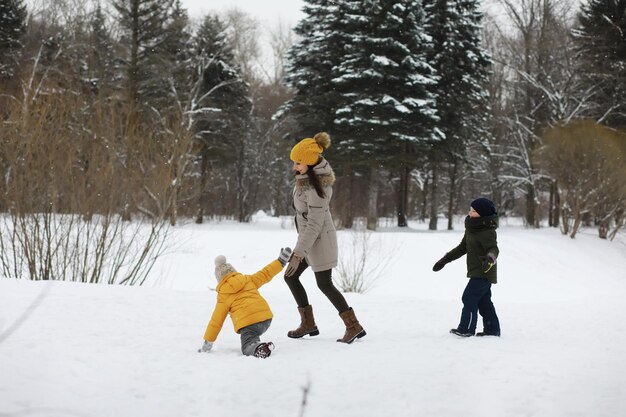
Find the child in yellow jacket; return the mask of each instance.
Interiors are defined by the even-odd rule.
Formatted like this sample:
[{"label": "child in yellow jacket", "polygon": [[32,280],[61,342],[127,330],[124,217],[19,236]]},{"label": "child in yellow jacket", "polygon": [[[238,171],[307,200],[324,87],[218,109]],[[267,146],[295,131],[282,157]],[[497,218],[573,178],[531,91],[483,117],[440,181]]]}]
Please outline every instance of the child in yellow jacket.
[{"label": "child in yellow jacket", "polygon": [[258,291],[258,288],[265,284],[281,271],[291,256],[291,248],[282,248],[278,258],[253,275],[245,275],[237,272],[231,264],[226,262],[226,258],[222,255],[215,258],[215,275],[219,284],[216,290],[218,294],[215,308],[204,335],[204,343],[199,352],[209,352],[219,333],[228,314],[230,313],[235,332],[241,335],[241,347],[243,355],[264,358],[269,357],[274,347],[273,342],[261,343],[260,336],[267,331],[270,326],[273,316],[268,304]]}]

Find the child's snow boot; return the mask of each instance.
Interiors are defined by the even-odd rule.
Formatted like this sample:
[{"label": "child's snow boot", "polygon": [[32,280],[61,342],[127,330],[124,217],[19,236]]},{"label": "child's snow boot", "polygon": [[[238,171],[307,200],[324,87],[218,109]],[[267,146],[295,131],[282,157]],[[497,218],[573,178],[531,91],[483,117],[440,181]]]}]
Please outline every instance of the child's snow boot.
[{"label": "child's snow boot", "polygon": [[254,356],[258,358],[266,358],[270,356],[272,351],[274,350],[274,345],[271,341],[266,343],[260,343],[256,348],[253,355]]},{"label": "child's snow boot", "polygon": [[484,332],[480,332],[476,333],[477,338],[478,337],[491,336],[495,336],[500,337],[500,331],[494,331],[496,332],[491,331],[487,332],[488,331],[482,331]]},{"label": "child's snow boot", "polygon": [[349,309],[339,314],[343,321],[346,327],[346,331],[342,339],[337,339],[337,342],[347,343],[349,344],[353,342],[356,338],[361,338],[367,334],[360,324],[356,317],[353,309],[349,307]]},{"label": "child's snow boot", "polygon": [[300,326],[296,329],[288,332],[288,337],[293,338],[300,338],[306,335],[313,336],[319,335],[319,331],[315,323],[311,304],[302,308],[298,307],[299,312],[301,317],[301,321]]},{"label": "child's snow boot", "polygon": [[469,337],[474,336],[474,334],[466,330],[465,331],[455,328],[450,330],[450,333],[461,337]]}]

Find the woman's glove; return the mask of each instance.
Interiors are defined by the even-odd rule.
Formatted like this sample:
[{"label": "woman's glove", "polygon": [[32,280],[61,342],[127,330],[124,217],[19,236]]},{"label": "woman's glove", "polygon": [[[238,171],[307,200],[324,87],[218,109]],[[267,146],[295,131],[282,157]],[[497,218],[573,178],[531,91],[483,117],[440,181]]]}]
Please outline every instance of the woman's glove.
[{"label": "woman's glove", "polygon": [[289,262],[285,271],[285,277],[291,277],[297,270],[301,262],[302,258],[302,257],[294,252],[291,257],[291,259]]}]

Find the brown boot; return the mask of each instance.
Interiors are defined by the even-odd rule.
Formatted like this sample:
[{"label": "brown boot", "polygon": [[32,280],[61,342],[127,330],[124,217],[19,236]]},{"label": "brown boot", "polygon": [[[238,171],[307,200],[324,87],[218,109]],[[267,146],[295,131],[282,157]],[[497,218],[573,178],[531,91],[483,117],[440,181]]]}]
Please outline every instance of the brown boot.
[{"label": "brown boot", "polygon": [[355,315],[354,311],[351,307],[350,309],[343,312],[339,314],[343,321],[346,326],[346,331],[342,339],[338,339],[337,342],[347,343],[349,344],[353,342],[356,338],[360,338],[366,335],[366,332],[360,324]]},{"label": "brown boot", "polygon": [[300,338],[306,335],[313,336],[319,335],[319,331],[315,323],[311,305],[302,308],[297,307],[301,317],[301,321],[300,326],[296,329],[288,332],[288,337],[293,338]]}]

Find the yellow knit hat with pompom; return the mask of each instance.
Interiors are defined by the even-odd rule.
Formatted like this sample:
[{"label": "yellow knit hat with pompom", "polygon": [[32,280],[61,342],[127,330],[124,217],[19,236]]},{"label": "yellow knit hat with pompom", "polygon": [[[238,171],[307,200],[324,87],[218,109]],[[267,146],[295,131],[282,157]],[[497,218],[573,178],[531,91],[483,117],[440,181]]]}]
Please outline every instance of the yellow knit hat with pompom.
[{"label": "yellow knit hat with pompom", "polygon": [[311,166],[317,163],[322,152],[329,147],[331,142],[329,134],[325,132],[321,132],[316,134],[313,138],[306,138],[302,140],[292,148],[290,155],[290,159],[295,162]]}]

